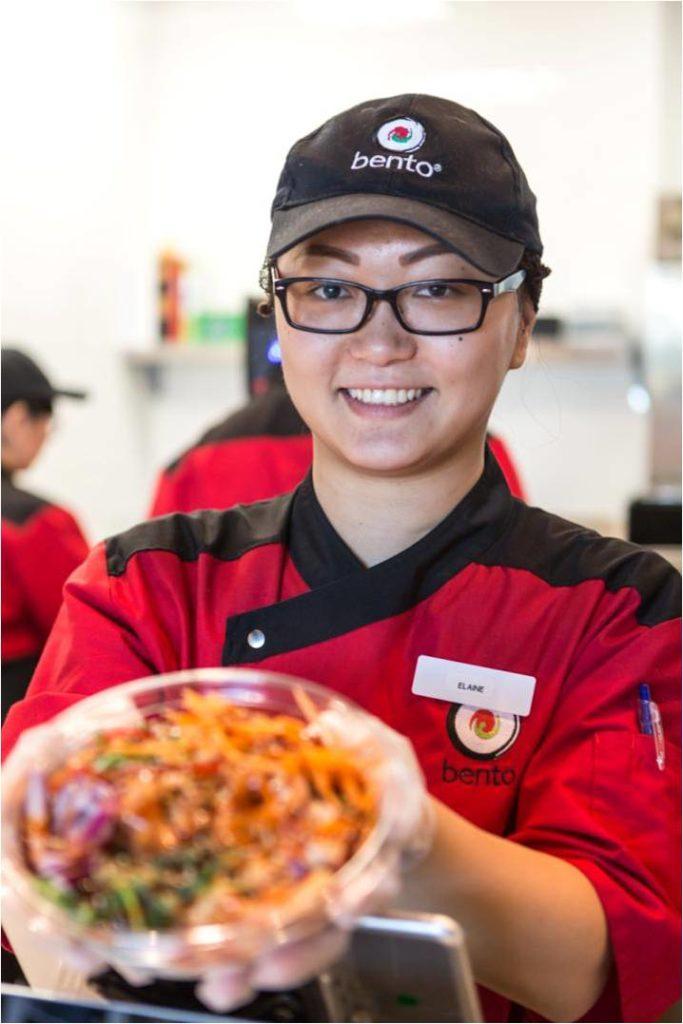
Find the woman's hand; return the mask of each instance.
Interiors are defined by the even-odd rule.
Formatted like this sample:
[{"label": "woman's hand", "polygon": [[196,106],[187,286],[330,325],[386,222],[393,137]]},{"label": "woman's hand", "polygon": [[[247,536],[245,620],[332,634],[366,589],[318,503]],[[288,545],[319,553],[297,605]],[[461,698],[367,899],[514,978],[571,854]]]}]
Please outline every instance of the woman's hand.
[{"label": "woman's hand", "polygon": [[482,830],[432,798],[436,827],[430,852],[408,877],[395,905],[403,909],[442,913],[455,918],[464,929],[475,977],[479,983],[550,1020],[573,1021],[584,1015],[601,995],[611,967],[611,951],[605,915],[597,893],[585,875],[572,863]]}]

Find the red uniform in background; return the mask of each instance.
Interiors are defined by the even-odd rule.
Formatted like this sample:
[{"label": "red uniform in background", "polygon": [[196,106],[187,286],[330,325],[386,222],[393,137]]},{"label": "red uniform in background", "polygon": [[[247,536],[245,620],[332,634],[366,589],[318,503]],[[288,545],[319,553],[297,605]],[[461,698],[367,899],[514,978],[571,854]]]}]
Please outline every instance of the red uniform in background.
[{"label": "red uniform in background", "polygon": [[4,719],[8,706],[23,696],[34,669],[61,605],[63,584],[67,578],[88,555],[88,544],[77,522],[68,511],[15,486],[7,475],[2,476],[2,711]]},{"label": "red uniform in background", "polygon": [[[227,508],[269,498],[291,491],[299,484],[310,468],[312,457],[311,436],[283,386],[277,385],[209,430],[201,439],[160,474],[150,510],[150,516],[212,508]],[[499,438],[489,435],[488,442],[503,472],[512,494],[517,497],[526,498],[519,476],[507,448]]]}]

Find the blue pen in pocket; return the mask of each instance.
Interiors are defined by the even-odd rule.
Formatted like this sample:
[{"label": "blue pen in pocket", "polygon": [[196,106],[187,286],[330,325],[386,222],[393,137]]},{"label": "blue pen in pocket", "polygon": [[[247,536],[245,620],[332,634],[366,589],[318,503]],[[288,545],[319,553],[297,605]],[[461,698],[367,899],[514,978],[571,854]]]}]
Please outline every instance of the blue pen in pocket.
[{"label": "blue pen in pocket", "polygon": [[653,735],[653,730],[650,706],[651,697],[650,692],[650,687],[646,684],[639,684],[638,689],[638,716],[640,731],[643,735]]},{"label": "blue pen in pocket", "polygon": [[643,735],[653,735],[656,761],[659,770],[664,770],[665,764],[665,748],[663,728],[658,706],[652,700],[649,684],[638,684],[638,717],[640,730]]}]

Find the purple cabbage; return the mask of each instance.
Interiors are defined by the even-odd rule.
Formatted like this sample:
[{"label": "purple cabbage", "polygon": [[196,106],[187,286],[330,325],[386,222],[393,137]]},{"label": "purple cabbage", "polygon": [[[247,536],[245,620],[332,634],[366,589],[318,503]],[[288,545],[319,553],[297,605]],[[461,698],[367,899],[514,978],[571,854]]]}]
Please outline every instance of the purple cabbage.
[{"label": "purple cabbage", "polygon": [[70,779],[50,798],[46,788],[44,775],[36,772],[29,779],[26,791],[24,809],[29,826],[28,847],[31,860],[36,871],[62,888],[86,876],[92,865],[93,854],[111,838],[115,829],[118,806],[115,790],[107,782],[82,775]]}]

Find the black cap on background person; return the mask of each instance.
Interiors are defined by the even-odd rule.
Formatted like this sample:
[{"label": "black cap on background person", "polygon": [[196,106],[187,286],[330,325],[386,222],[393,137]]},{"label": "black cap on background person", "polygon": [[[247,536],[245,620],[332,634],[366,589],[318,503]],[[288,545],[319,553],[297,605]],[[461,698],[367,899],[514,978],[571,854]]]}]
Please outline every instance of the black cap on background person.
[{"label": "black cap on background person", "polygon": [[14,402],[21,400],[29,402],[50,403],[57,397],[66,397],[76,399],[83,399],[87,396],[83,390],[70,388],[55,387],[33,359],[17,348],[3,347],[1,351],[2,399],[2,413]]},{"label": "black cap on background person", "polygon": [[47,438],[50,429],[54,399],[61,397],[83,399],[87,394],[81,390],[54,386],[35,361],[23,352],[15,348],[3,347],[1,351],[2,419],[2,473],[11,476],[14,472],[28,468],[34,462]]}]

